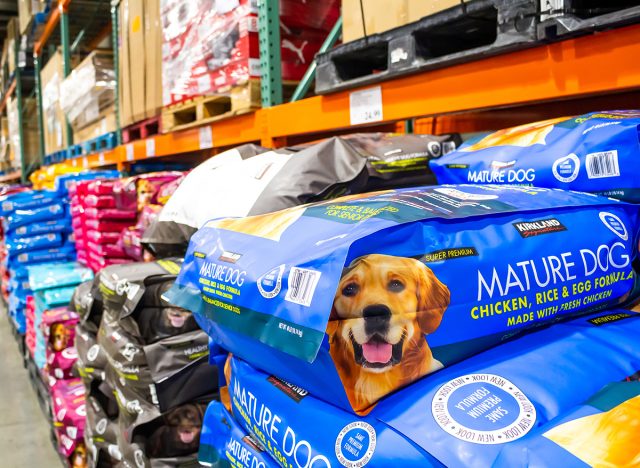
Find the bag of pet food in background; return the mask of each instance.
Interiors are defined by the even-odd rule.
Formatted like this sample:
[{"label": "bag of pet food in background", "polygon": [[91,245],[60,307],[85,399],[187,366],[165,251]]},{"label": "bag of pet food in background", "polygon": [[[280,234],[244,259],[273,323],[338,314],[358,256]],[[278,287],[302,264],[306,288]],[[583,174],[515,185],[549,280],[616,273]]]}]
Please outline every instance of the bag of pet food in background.
[{"label": "bag of pet food in background", "polygon": [[0,197],[0,216],[6,217],[17,210],[28,210],[38,208],[52,204],[60,200],[56,192],[42,191],[37,191],[27,190],[29,191],[20,192]]},{"label": "bag of pet food in background", "polygon": [[140,211],[146,206],[154,204],[159,204],[157,197],[160,187],[167,183],[184,176],[183,172],[174,171],[172,172],[160,172],[145,174],[117,180],[114,186],[114,195],[116,207],[121,210],[134,211]]},{"label": "bag of pet food in background", "polygon": [[[182,240],[183,244],[179,254],[183,255],[189,237],[208,220],[223,217],[239,217],[263,214],[314,201],[332,199],[340,196],[390,188],[404,187],[435,183],[435,179],[428,169],[428,161],[456,148],[457,136],[372,134],[356,134],[332,138],[301,148],[295,153],[282,150],[270,151],[247,159],[235,157],[231,151],[223,164],[217,159],[224,155],[218,155],[190,173],[159,215],[158,221],[146,231],[143,241],[153,252],[156,244],[177,246],[176,240]],[[205,199],[208,203],[195,203]]]},{"label": "bag of pet food in background", "polygon": [[12,237],[29,238],[35,236],[53,233],[71,233],[71,228],[69,225],[68,220],[63,218],[64,219],[60,219],[37,223],[19,227],[14,230],[7,233],[7,237]]},{"label": "bag of pet food in background", "polygon": [[87,466],[87,456],[83,438],[86,412],[84,388],[80,379],[58,380],[51,389],[52,411],[55,433],[58,443],[58,451],[64,458],[69,460],[71,466]]},{"label": "bag of pet food in background", "polygon": [[211,400],[189,402],[175,407],[145,424],[137,426],[134,430],[130,440],[123,434],[119,432],[119,447],[126,462],[132,463],[136,466],[189,466],[196,463],[200,440],[200,436],[206,404]]},{"label": "bag of pet food in background", "polygon": [[281,466],[269,456],[259,442],[239,425],[220,402],[212,401],[207,408],[201,433],[198,461],[204,466],[248,468],[275,468]]},{"label": "bag of pet food in background", "polygon": [[46,310],[42,316],[40,324],[41,333],[46,343],[46,359],[45,374],[56,380],[69,379],[73,377],[72,371],[78,355],[75,346],[75,328],[80,317],[74,312],[65,307]]},{"label": "bag of pet food in background", "polygon": [[639,372],[621,382],[612,383],[601,390],[582,405],[544,425],[518,441],[505,446],[494,466],[513,468],[560,466],[627,467],[640,466],[640,447],[638,443],[640,432],[640,385]]},{"label": "bag of pet food in background", "polygon": [[[306,388],[313,394],[339,406],[363,412],[385,395],[437,370],[475,354],[533,327],[573,315],[619,305],[635,294],[636,274],[631,264],[637,253],[639,207],[603,197],[557,190],[488,186],[438,186],[388,191],[294,208],[263,216],[212,221],[194,235],[175,287],[168,294],[169,301],[197,313],[200,325],[223,347],[256,366]],[[229,339],[229,330],[249,338],[241,341]]]},{"label": "bag of pet food in background", "polygon": [[[640,315],[624,310],[616,310],[585,317],[544,329],[501,345],[419,381],[385,398],[365,417],[359,417],[320,400],[302,388],[256,370],[236,357],[231,358],[228,379],[232,413],[235,420],[286,466],[344,466],[346,461],[356,466],[427,466],[432,465],[482,467],[493,466],[503,450],[513,455],[505,466],[529,466],[527,451],[508,450],[513,443],[516,447],[526,446],[527,435],[548,427],[550,421],[564,414],[612,381],[619,381],[635,373],[640,365],[640,349],[635,345],[640,328]],[[581,430],[563,432],[580,441]],[[532,466],[557,466],[553,463]]]},{"label": "bag of pet food in background", "polygon": [[25,225],[27,225],[42,221],[47,221],[56,218],[62,218],[65,213],[65,206],[61,203],[54,203],[41,208],[36,208],[21,210],[14,210],[6,219],[7,230],[13,230]]},{"label": "bag of pet food in background", "polygon": [[572,118],[558,118],[501,130],[477,140],[467,142],[456,151],[431,161],[430,165],[439,183],[515,184],[568,189],[600,194],[633,202],[640,202],[640,183],[637,175],[640,170],[640,142],[638,136],[640,129],[640,111],[629,110],[625,111],[595,112]]},{"label": "bag of pet food in background", "polygon": [[99,466],[99,459],[106,459],[112,462],[110,466],[115,465],[122,457],[118,446],[117,435],[119,431],[117,420],[118,412],[118,406],[113,394],[113,390],[107,383],[93,380],[88,386],[86,396],[86,407],[87,413],[85,429],[85,441],[95,465]]},{"label": "bag of pet food in background", "polygon": [[109,365],[106,370],[107,379],[113,387],[121,408],[126,408],[120,418],[121,426],[127,428],[128,438],[136,427],[154,419],[173,406],[187,403],[197,399],[212,399],[218,395],[217,370],[209,365],[208,337],[197,325],[190,312],[171,305],[163,299],[162,295],[174,282],[181,259],[108,267],[100,272],[100,291],[103,299],[104,311],[97,342],[108,357]]}]

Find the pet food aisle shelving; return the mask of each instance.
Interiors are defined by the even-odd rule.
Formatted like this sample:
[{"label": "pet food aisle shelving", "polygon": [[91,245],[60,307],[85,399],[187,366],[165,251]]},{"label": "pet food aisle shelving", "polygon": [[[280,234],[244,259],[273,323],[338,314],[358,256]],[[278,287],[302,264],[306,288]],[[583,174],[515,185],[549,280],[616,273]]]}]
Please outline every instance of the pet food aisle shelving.
[{"label": "pet food aisle shelving", "polygon": [[[390,80],[377,85],[304,99],[221,120],[209,125],[160,135],[119,146],[112,150],[68,160],[73,166],[91,168],[113,165],[124,168],[130,163],[156,157],[175,155],[206,149],[218,150],[247,142],[259,142],[268,148],[286,145],[287,137],[316,134],[350,128],[357,120],[369,125],[412,118],[534,104],[580,97],[615,94],[640,88],[640,63],[633,58],[640,56],[640,25],[635,25],[610,31],[570,39],[446,68]],[[370,115],[354,115],[358,112],[350,102],[367,91],[374,96],[368,110]],[[380,99],[376,101],[378,90]]]}]

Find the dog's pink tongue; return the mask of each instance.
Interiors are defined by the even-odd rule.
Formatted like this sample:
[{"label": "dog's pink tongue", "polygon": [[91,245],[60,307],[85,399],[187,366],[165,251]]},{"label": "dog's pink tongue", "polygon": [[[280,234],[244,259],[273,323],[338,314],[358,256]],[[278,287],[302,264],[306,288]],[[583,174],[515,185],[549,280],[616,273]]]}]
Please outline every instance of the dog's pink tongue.
[{"label": "dog's pink tongue", "polygon": [[182,432],[181,430],[180,434],[180,438],[183,443],[187,444],[191,443],[194,439],[195,436],[194,433],[190,432]]},{"label": "dog's pink tongue", "polygon": [[366,361],[373,363],[386,363],[390,361],[392,356],[392,345],[388,343],[370,343],[370,342],[362,345],[363,354]]}]

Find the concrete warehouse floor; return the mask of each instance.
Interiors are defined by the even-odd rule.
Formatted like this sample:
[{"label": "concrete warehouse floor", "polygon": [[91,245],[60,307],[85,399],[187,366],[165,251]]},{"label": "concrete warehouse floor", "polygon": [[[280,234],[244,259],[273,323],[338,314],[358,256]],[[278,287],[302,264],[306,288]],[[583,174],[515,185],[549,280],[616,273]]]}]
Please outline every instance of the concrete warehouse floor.
[{"label": "concrete warehouse floor", "polygon": [[3,306],[0,310],[0,466],[4,467],[27,468],[56,468],[62,465],[55,451],[49,437],[50,426],[39,406],[35,392],[30,383],[27,371],[23,366],[16,342],[12,334],[6,311]]}]

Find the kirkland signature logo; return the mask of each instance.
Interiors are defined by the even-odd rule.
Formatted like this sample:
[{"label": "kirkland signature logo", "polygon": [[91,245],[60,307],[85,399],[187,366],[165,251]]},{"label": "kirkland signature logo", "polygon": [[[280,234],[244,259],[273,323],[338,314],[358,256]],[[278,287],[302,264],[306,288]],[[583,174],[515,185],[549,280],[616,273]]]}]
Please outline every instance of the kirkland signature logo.
[{"label": "kirkland signature logo", "polygon": [[545,234],[563,231],[568,229],[555,218],[548,218],[550,219],[528,222],[521,222],[513,223],[513,225],[517,230],[520,235],[524,238]]}]

